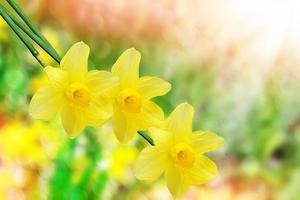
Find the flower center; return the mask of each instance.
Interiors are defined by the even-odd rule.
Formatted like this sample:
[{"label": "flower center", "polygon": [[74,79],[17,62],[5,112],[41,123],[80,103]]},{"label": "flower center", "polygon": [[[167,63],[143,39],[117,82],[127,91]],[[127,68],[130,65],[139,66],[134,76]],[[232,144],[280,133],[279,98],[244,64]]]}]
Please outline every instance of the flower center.
[{"label": "flower center", "polygon": [[181,143],[172,148],[172,149],[169,154],[171,158],[172,161],[177,165],[184,168],[192,168],[195,162],[195,154],[191,147],[187,144],[183,143]]},{"label": "flower center", "polygon": [[142,104],[142,100],[140,95],[134,90],[130,89],[125,89],[120,92],[117,97],[117,102],[122,109],[128,112],[133,113],[139,113],[141,109]]},{"label": "flower center", "polygon": [[87,106],[89,103],[91,99],[90,92],[88,88],[83,84],[82,83],[74,82],[67,88],[65,93],[66,93],[67,98],[73,103],[78,106]]}]

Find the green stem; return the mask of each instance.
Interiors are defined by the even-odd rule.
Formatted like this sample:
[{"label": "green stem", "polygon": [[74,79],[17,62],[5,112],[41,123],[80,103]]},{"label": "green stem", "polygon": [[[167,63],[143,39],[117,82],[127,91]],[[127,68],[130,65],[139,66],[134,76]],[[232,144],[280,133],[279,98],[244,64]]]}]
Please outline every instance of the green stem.
[{"label": "green stem", "polygon": [[[35,35],[39,37],[44,44],[45,47],[46,45],[48,49],[51,50],[52,54],[54,54],[50,56],[53,57],[59,64],[59,62],[61,59],[59,55],[49,42],[44,36],[34,25],[29,18],[23,11],[15,2],[14,0],[6,0],[9,4],[15,11],[25,23]],[[40,44],[39,42],[38,44],[43,48]]]},{"label": "green stem", "polygon": [[50,47],[49,45],[45,44],[43,40],[39,37],[36,35],[31,31],[22,23],[17,20],[13,15],[6,10],[6,13],[20,29],[21,29],[34,41],[43,49],[54,59],[59,63],[61,59],[59,56],[56,56],[56,51],[51,48]]},{"label": "green stem", "polygon": [[0,14],[3,18],[16,34],[24,44],[29,50],[31,53],[42,66],[46,66],[45,65],[40,58],[39,53],[34,47],[31,43],[27,38],[25,34],[20,30],[18,26],[15,25],[13,21],[7,13],[5,8],[1,5],[0,6]]},{"label": "green stem", "polygon": [[153,140],[148,134],[143,131],[137,131],[139,135],[145,139],[150,145],[154,146],[155,145]]}]

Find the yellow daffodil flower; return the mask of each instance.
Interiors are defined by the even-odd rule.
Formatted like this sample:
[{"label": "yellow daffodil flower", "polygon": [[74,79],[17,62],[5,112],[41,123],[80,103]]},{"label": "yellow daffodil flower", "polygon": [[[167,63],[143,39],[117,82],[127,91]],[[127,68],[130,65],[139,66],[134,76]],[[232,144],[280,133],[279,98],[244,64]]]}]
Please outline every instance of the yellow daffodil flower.
[{"label": "yellow daffodil flower", "polygon": [[217,172],[217,168],[214,162],[202,154],[219,148],[223,145],[223,138],[218,136],[214,133],[206,131],[198,131],[192,132],[192,122],[194,111],[192,106],[186,103],[181,104],[174,110],[166,121],[163,129],[159,128],[150,128],[149,131],[155,142],[155,146],[151,146],[147,147],[142,151],[137,159],[134,169],[134,173],[139,180],[152,181],[160,177],[163,172],[164,174],[168,188],[173,196],[179,197],[187,190],[190,185],[196,185],[205,183],[214,177]]},{"label": "yellow daffodil flower", "polygon": [[112,123],[115,134],[119,141],[126,142],[134,136],[138,130],[145,130],[153,126],[157,126],[163,122],[164,116],[162,109],[156,104],[149,100],[154,97],[164,95],[171,89],[171,85],[167,82],[159,78],[147,76],[139,78],[139,65],[141,57],[140,53],[133,48],[126,50],[118,59],[112,68],[112,73],[120,78],[120,84],[119,89],[115,97],[112,119]]},{"label": "yellow daffodil flower", "polygon": [[61,115],[62,123],[64,128],[70,137],[73,138],[79,134],[83,130],[86,125],[97,126],[102,124],[109,118],[111,117],[111,103],[110,99],[114,88],[118,85],[119,79],[109,72],[93,70],[88,72],[88,63],[89,47],[81,41],[72,46],[63,58],[60,65],[60,68],[46,67],[45,71],[49,78],[50,84],[39,89],[35,94],[30,102],[29,111],[32,116],[37,119],[48,120],[55,116],[59,112]]},{"label": "yellow daffodil flower", "polygon": [[26,124],[19,120],[12,120],[11,122],[6,124],[3,128],[0,129],[0,134],[1,138],[0,143],[0,151],[2,154],[1,159],[8,163],[20,160],[24,163],[28,162],[37,166],[41,167],[46,165],[56,154],[57,149],[60,145],[63,140],[59,136],[55,130],[51,128],[40,122],[36,122],[32,124]]},{"label": "yellow daffodil flower", "polygon": [[108,169],[108,173],[111,179],[119,181],[124,183],[127,181],[128,183],[128,175],[132,175],[128,172],[129,166],[131,166],[134,162],[138,153],[137,149],[135,147],[129,146],[123,146],[121,145],[115,148],[110,156],[110,164]]}]

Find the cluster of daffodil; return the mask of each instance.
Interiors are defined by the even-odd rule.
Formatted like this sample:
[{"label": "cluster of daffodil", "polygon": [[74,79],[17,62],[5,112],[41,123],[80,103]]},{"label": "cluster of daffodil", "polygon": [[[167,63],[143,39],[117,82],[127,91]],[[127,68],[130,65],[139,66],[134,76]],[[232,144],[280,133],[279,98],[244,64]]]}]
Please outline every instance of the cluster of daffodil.
[{"label": "cluster of daffodil", "polygon": [[[194,111],[192,106],[187,103],[183,103],[177,106],[167,119],[164,119],[164,111],[155,103],[151,99],[165,94],[171,90],[171,84],[159,78],[149,76],[139,77],[139,65],[141,58],[141,54],[133,48],[127,50],[120,56],[112,67],[111,72],[94,70],[88,72],[88,65],[89,47],[82,42],[74,44],[68,51],[62,59],[43,34],[38,31],[21,9],[13,0],[6,0],[24,22],[21,22],[8,11],[5,7],[0,4],[0,14],[30,51],[40,64],[45,66],[38,51],[31,43],[30,38],[48,53],[56,62],[60,63],[60,68],[46,66],[44,70],[48,77],[50,83],[37,90],[32,99],[29,106],[29,112],[35,119],[49,120],[60,112],[62,124],[68,135],[73,138],[80,134],[87,125],[97,127],[111,119],[114,133],[120,142],[127,142],[138,133],[152,145],[142,150],[135,163],[134,174],[139,180],[152,181],[164,174],[170,191],[175,196],[180,196],[192,185],[202,184],[213,178],[217,172],[216,164],[203,154],[221,147],[223,143],[223,138],[209,131],[192,131],[192,123]],[[144,133],[139,131],[147,131],[151,137]]]},{"label": "cluster of daffodil", "polygon": [[48,120],[60,113],[62,124],[68,135],[72,138],[76,137],[83,130],[86,125],[93,126],[99,126],[111,118],[114,133],[120,142],[126,142],[133,138],[139,130],[147,131],[154,140],[155,145],[146,147],[137,158],[134,170],[136,177],[141,180],[152,181],[158,178],[164,173],[169,189],[174,196],[180,196],[192,185],[205,183],[216,175],[217,169],[213,161],[201,154],[217,149],[223,145],[223,138],[218,136],[214,133],[206,131],[192,131],[192,123],[194,111],[192,106],[187,103],[183,103],[177,106],[167,119],[164,119],[164,112],[157,104],[150,100],[154,97],[164,95],[171,89],[171,84],[157,77],[144,76],[139,78],[139,66],[141,55],[138,51],[132,48],[127,50],[121,55],[113,66],[111,72],[94,70],[88,72],[88,65],[89,47],[81,41],[72,46],[63,58],[59,68],[47,66],[45,70],[50,83],[37,91],[30,102],[29,111],[34,118]]}]

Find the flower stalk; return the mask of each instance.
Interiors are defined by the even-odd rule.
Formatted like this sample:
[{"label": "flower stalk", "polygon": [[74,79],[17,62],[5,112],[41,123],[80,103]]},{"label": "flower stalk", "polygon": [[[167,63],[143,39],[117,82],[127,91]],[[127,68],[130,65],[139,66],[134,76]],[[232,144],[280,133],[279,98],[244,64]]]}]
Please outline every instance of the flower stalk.
[{"label": "flower stalk", "polygon": [[3,9],[6,15],[8,15],[14,24],[18,26],[19,28],[20,29],[36,43],[52,57],[55,61],[59,63],[61,59],[59,55],[56,52],[51,46],[46,44],[40,37],[35,34],[30,30],[21,22],[18,21],[17,18],[8,11],[2,6],[1,6]]},{"label": "flower stalk", "polygon": [[0,14],[10,27],[16,34],[19,38],[24,44],[35,58],[44,68],[45,66],[45,65],[40,58],[40,54],[39,53],[28,39],[26,35],[14,22],[11,18],[10,15],[6,14],[8,13],[6,9],[1,5],[0,6]]},{"label": "flower stalk", "polygon": [[[26,29],[25,26],[19,27],[25,31],[28,36],[30,37],[42,48],[57,62],[59,63],[61,59],[59,55],[49,42],[44,36],[36,27],[27,16],[23,11],[14,1],[15,0],[6,0],[8,3],[14,10],[25,23],[29,28],[32,32],[33,33],[28,34],[25,30]],[[14,19],[15,23],[19,21],[15,20]]]}]

